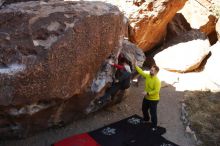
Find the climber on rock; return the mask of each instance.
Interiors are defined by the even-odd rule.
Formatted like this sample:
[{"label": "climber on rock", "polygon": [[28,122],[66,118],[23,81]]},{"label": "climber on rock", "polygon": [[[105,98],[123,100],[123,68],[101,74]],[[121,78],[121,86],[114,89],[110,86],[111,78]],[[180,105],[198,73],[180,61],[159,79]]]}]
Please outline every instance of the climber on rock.
[{"label": "climber on rock", "polygon": [[121,64],[114,64],[110,59],[109,64],[117,69],[115,76],[117,76],[114,78],[116,78],[112,84],[110,88],[107,89],[105,94],[98,100],[98,103],[101,105],[105,104],[108,100],[111,100],[111,96],[112,97],[120,90],[124,90],[130,87],[131,73],[131,68],[129,64],[129,61],[123,57],[120,57],[123,55],[120,55],[119,58],[119,63]]}]

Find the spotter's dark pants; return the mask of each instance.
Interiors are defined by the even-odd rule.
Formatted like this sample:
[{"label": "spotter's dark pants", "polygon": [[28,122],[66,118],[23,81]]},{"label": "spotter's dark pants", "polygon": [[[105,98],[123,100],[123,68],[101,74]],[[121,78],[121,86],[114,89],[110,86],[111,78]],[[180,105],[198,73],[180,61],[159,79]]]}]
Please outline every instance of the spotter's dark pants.
[{"label": "spotter's dark pants", "polygon": [[110,97],[113,96],[117,93],[117,91],[121,90],[120,89],[120,85],[121,87],[120,83],[116,83],[114,84],[108,89],[107,89],[105,94],[101,97],[100,96],[100,100],[104,103],[105,103],[112,98]]},{"label": "spotter's dark pants", "polygon": [[[152,127],[157,127],[157,105],[159,101],[156,101],[148,100],[144,98],[142,104],[142,110],[144,118],[145,121],[149,121],[150,119],[150,117],[151,116]],[[150,110],[150,115],[149,117],[149,112]]]}]

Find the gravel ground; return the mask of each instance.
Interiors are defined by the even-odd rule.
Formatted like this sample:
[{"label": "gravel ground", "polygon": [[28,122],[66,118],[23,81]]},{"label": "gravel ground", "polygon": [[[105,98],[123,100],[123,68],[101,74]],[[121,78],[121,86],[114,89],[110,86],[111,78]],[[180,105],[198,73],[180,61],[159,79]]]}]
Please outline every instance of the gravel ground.
[{"label": "gravel ground", "polygon": [[206,92],[196,91],[198,92],[191,92],[189,91],[185,93],[185,100],[184,100],[186,105],[185,108],[188,113],[186,119],[188,119],[188,122],[190,122],[190,129],[196,132],[197,143],[201,145],[198,146],[220,146],[220,97],[220,92],[213,93],[208,91]]},{"label": "gravel ground", "polygon": [[[49,146],[53,143],[70,136],[81,133],[96,129],[104,126],[110,123],[117,121],[134,114],[142,115],[141,109],[141,105],[143,97],[144,81],[140,80],[139,87],[131,87],[128,96],[125,100],[118,104],[110,107],[107,107],[95,113],[91,114],[85,118],[77,121],[75,121],[68,125],[64,127],[55,129],[50,129],[46,131],[37,134],[28,138],[20,140],[15,140],[1,141],[0,146]],[[175,91],[175,88],[169,85],[161,88],[161,99],[159,103],[158,110],[158,125],[167,128],[167,133],[163,135],[167,139],[181,146],[193,146],[195,145],[191,137],[185,133],[184,127],[180,119],[180,110],[181,106],[180,101],[181,103],[184,93]]]}]

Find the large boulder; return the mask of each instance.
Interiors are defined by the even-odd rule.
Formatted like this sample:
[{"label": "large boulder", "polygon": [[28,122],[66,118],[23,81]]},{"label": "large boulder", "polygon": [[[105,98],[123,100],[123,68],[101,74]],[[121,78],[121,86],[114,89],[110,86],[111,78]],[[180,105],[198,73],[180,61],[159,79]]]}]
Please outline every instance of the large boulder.
[{"label": "large boulder", "polygon": [[[135,44],[145,52],[150,50],[159,44],[163,41],[166,35],[166,30],[168,22],[170,22],[175,15],[177,11],[181,9],[184,5],[187,0],[100,0],[98,1],[103,1],[109,3],[110,3],[116,6],[123,12],[126,17],[127,18],[123,20],[126,22],[128,21],[129,27],[128,32],[128,36],[129,40]],[[89,0],[92,1],[97,1],[95,0]]]},{"label": "large boulder", "polygon": [[197,30],[192,30],[178,36],[174,39],[169,42],[165,45],[163,46],[163,50],[154,56],[157,65],[165,69],[170,71],[183,72],[187,72],[192,71],[198,68],[203,60],[207,56],[209,52],[209,48],[210,44],[208,39],[207,39],[205,35]]},{"label": "large boulder", "polygon": [[163,41],[165,36],[166,36],[166,30],[168,22],[170,22],[175,15],[177,11],[181,9],[184,5],[187,0],[165,0],[159,1],[149,0],[151,1],[146,1],[143,3],[139,3],[141,4],[135,7],[127,16],[129,20],[129,36],[130,40],[136,44],[139,47],[145,51],[148,51]]},{"label": "large boulder", "polygon": [[[219,76],[220,72],[219,65],[220,67],[220,57],[219,59],[220,53],[220,42],[217,42],[217,43],[209,48],[211,52],[211,54],[206,63],[204,67],[204,70],[200,72],[196,72],[183,74],[179,74],[178,76],[179,80],[177,84],[174,85],[177,91],[195,91],[195,90],[199,91],[203,91],[220,92],[220,80]],[[173,76],[169,79],[171,79],[176,76],[171,75]]]},{"label": "large boulder", "polygon": [[197,0],[199,1],[192,0],[188,0],[183,8],[180,12],[182,14],[183,14],[187,21],[193,29],[198,29],[209,37],[211,44],[214,44],[217,40],[215,28],[217,18],[214,15],[211,11],[211,9],[214,4],[210,3],[210,1],[204,0]]},{"label": "large boulder", "polygon": [[0,10],[0,111],[0,137],[24,136],[26,134],[53,126],[68,122],[81,116],[91,101],[94,97],[90,87],[102,63],[111,53],[117,54],[121,45],[124,27],[123,15],[115,6],[101,2],[67,2],[61,1],[37,2],[31,1],[29,2],[17,3],[8,5]]},{"label": "large boulder", "polygon": [[167,26],[167,29],[166,42],[172,39],[181,34],[185,33],[190,30],[192,29],[190,25],[185,18],[181,13],[177,13],[172,20],[172,21],[169,22]]},{"label": "large boulder", "polygon": [[220,19],[219,19],[216,24],[216,30],[218,38],[218,41],[220,41]]},{"label": "large boulder", "polygon": [[34,1],[42,1],[40,2],[49,1],[47,0],[0,0],[0,6],[4,4],[5,5],[7,5],[13,3],[23,2]]},{"label": "large boulder", "polygon": [[0,8],[2,5],[5,1],[6,0],[0,0]]},{"label": "large boulder", "polygon": [[211,55],[209,59],[208,59],[206,64],[205,67],[204,71],[209,79],[219,87],[219,92],[220,90],[220,76],[219,78],[220,72],[220,67],[219,69],[220,63],[220,42],[217,42],[216,44],[211,47],[210,46],[211,54]]}]

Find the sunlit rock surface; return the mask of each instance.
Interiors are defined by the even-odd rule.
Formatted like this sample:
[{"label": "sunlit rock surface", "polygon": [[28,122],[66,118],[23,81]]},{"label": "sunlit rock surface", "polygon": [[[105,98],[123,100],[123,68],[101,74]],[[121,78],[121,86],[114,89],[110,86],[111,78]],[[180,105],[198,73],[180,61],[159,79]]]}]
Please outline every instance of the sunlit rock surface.
[{"label": "sunlit rock surface", "polygon": [[216,25],[216,30],[218,38],[218,41],[220,41],[220,19],[219,19]]},{"label": "sunlit rock surface", "polygon": [[210,48],[211,54],[211,55],[207,62],[205,66],[205,70],[204,70],[208,78],[219,87],[219,92],[220,90],[220,67],[219,69],[220,63],[220,42],[218,42]]},{"label": "sunlit rock surface", "polygon": [[17,136],[22,137],[30,133],[37,131],[56,125],[66,123],[81,116],[91,100],[95,97],[91,94],[91,85],[103,61],[111,54],[117,54],[122,46],[123,31],[125,26],[124,22],[123,15],[115,6],[101,2],[66,2],[62,1],[36,2],[26,2],[10,4],[5,6],[0,9],[0,100],[0,138]]},{"label": "sunlit rock surface", "polygon": [[[211,11],[211,9],[213,9],[215,5],[219,3],[220,1],[218,2],[206,0],[197,0],[199,1],[192,0],[188,0],[183,8],[180,12],[180,13],[184,15],[185,18],[190,25],[193,29],[198,29],[202,32],[209,36],[211,44],[215,43],[216,41],[216,34],[215,27],[217,18],[216,17]],[[212,2],[214,3],[211,3]]]},{"label": "sunlit rock surface", "polygon": [[166,34],[166,30],[168,22],[170,22],[175,15],[177,11],[181,9],[184,5],[186,1],[187,0],[165,0],[159,1],[149,0],[151,1],[146,1],[139,6],[133,11],[128,15],[130,27],[129,30],[129,36],[132,42],[133,42],[138,45],[137,46],[141,48],[145,51],[148,51],[160,43],[164,40]]},{"label": "sunlit rock surface", "polygon": [[186,33],[182,33],[184,34],[178,36],[163,46],[163,50],[155,55],[154,57],[156,64],[162,68],[163,68],[170,71],[183,72],[188,72],[197,69],[203,60],[208,54],[209,52],[209,48],[210,44],[208,39],[207,39],[205,35],[197,30],[191,30]]},{"label": "sunlit rock surface", "polygon": [[[176,12],[182,8],[187,0],[97,0],[99,1],[103,1],[117,6],[123,12],[125,16],[128,20],[129,25],[128,36],[131,41],[144,51],[148,51],[163,41],[165,36],[166,36],[166,28],[169,21],[171,21],[174,16],[175,16]],[[91,1],[97,1],[95,0],[88,0]]]}]

